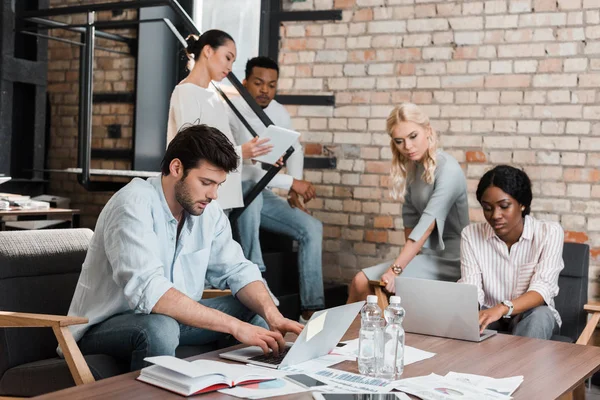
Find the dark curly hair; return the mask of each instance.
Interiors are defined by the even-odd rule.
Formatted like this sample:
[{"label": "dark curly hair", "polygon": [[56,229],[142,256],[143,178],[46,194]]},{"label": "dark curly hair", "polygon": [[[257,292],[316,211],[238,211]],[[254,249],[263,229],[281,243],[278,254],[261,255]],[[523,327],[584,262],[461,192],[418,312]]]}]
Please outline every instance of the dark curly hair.
[{"label": "dark curly hair", "polygon": [[481,203],[481,199],[486,189],[491,186],[497,187],[515,199],[525,208],[522,212],[523,218],[530,213],[530,207],[532,200],[532,195],[531,182],[527,174],[522,170],[506,165],[499,165],[484,174],[480,180],[477,188],[476,195],[477,200]]},{"label": "dark curly hair", "polygon": [[256,67],[276,70],[279,76],[279,69],[278,65],[275,61],[268,57],[264,56],[260,56],[251,59],[247,62],[245,70],[245,79],[249,79],[253,71],[253,68]]},{"label": "dark curly hair", "polygon": [[167,176],[170,174],[169,167],[172,160],[176,158],[180,160],[183,166],[183,178],[186,177],[190,169],[197,168],[200,161],[207,161],[229,173],[237,168],[238,162],[238,158],[233,145],[226,136],[217,129],[203,124],[184,124],[168,146],[162,161],[161,166],[162,175]]}]

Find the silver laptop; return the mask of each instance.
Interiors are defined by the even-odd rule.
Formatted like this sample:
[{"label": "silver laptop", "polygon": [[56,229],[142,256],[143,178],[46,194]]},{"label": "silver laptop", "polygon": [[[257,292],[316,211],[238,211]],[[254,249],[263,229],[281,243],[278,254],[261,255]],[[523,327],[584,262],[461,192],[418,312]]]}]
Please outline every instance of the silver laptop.
[{"label": "silver laptop", "polygon": [[273,368],[279,368],[289,365],[293,365],[328,354],[339,342],[359,313],[365,302],[362,301],[315,312],[308,322],[294,343],[288,343],[288,347],[276,357],[271,354],[265,355],[258,346],[252,346],[219,354],[222,358]]},{"label": "silver laptop", "polygon": [[479,328],[479,314],[477,292],[477,286],[459,283],[420,279],[397,277],[396,282],[396,292],[401,298],[401,303],[406,311],[406,316],[402,326],[408,332],[478,342],[486,339],[496,334],[495,330],[486,330],[480,335]]}]

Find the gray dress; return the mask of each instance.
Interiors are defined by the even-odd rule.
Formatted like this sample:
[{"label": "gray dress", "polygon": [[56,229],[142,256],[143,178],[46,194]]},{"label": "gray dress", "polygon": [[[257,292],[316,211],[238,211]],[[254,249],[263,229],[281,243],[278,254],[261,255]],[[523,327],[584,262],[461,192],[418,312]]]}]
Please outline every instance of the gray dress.
[{"label": "gray dress", "polygon": [[[435,220],[437,226],[425,242],[421,251],[407,266],[401,276],[408,277],[448,281],[457,281],[460,277],[460,241],[462,229],[469,224],[469,220],[466,179],[458,162],[450,155],[442,151],[438,151],[434,183],[429,185],[420,178],[424,170],[422,163],[418,163],[413,181],[408,184],[402,211],[404,226],[413,230],[408,238],[416,241],[420,240],[430,225]],[[379,280],[382,274],[386,272],[395,260],[391,260],[362,270],[369,280]]]}]

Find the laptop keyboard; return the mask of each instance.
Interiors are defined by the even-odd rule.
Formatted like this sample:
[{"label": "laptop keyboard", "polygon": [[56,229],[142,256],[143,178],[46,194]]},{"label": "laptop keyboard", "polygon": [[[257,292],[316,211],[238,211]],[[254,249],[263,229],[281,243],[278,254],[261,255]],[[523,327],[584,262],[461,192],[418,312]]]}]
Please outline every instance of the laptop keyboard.
[{"label": "laptop keyboard", "polygon": [[275,365],[279,365],[287,354],[291,347],[287,347],[282,351],[276,356],[272,352],[268,354],[263,354],[259,355],[249,358],[250,361],[254,361],[259,362]]}]

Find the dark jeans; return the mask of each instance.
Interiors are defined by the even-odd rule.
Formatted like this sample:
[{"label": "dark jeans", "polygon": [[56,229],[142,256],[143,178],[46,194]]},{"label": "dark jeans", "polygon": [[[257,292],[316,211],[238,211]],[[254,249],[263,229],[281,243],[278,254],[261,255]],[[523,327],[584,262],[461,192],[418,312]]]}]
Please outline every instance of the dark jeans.
[{"label": "dark jeans", "polygon": [[[90,328],[80,340],[78,344],[83,354],[104,354],[109,355],[118,360],[129,363],[131,371],[138,370],[146,366],[144,358],[153,356],[168,355],[175,356],[175,349],[180,345],[201,345],[218,342],[224,347],[235,343],[235,339],[224,333],[197,328],[181,324],[171,317],[160,314],[137,314],[132,311],[116,315]],[[263,318],[247,308],[233,296],[224,296],[200,301],[202,305],[215,309],[248,323],[269,329]]]},{"label": "dark jeans", "polygon": [[514,335],[549,340],[558,330],[558,325],[554,316],[551,312],[547,305],[539,306],[517,315],[512,318],[508,319],[503,318],[488,325],[487,329],[497,330],[504,333],[510,333]]}]

